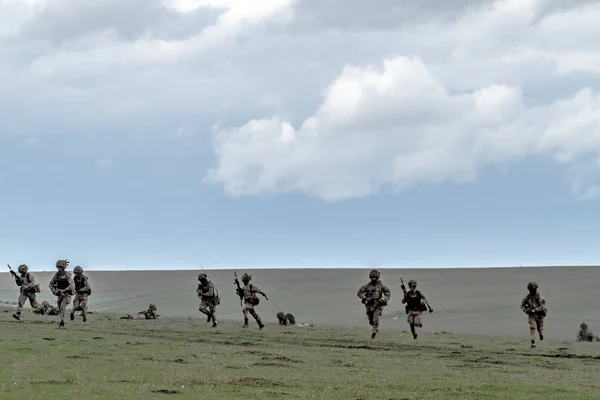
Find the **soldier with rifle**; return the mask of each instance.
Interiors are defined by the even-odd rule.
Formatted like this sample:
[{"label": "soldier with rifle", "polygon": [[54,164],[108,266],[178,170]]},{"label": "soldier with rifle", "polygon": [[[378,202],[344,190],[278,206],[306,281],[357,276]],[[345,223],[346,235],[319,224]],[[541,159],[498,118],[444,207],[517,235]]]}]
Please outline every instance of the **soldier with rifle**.
[{"label": "soldier with rifle", "polygon": [[39,285],[37,283],[34,275],[28,272],[28,265],[22,264],[17,268],[20,276],[16,274],[8,264],[7,265],[13,278],[14,277],[16,285],[20,287],[20,292],[18,300],[17,311],[12,315],[16,320],[20,320],[22,308],[28,299],[31,306],[35,311],[41,307],[36,300],[36,294],[41,292]]},{"label": "soldier with rifle", "polygon": [[521,308],[524,313],[528,315],[528,322],[530,329],[531,348],[535,348],[536,346],[535,338],[536,328],[538,332],[540,341],[543,341],[543,332],[544,320],[547,314],[546,301],[538,290],[538,284],[535,282],[529,282],[527,288],[529,292],[523,299],[521,303]]},{"label": "soldier with rifle", "polygon": [[428,309],[431,314],[433,311],[427,299],[421,291],[416,289],[417,285],[416,280],[412,279],[408,282],[409,289],[408,293],[401,277],[401,287],[404,293],[404,297],[401,303],[406,304],[405,309],[407,316],[407,321],[409,325],[414,339],[417,339],[416,327],[422,328],[422,312]]},{"label": "soldier with rifle", "polygon": [[380,272],[377,270],[372,270],[369,274],[370,281],[359,288],[357,295],[365,306],[366,313],[368,317],[369,323],[372,327],[372,332],[371,339],[375,338],[378,332],[379,324],[379,320],[383,310],[383,307],[387,305],[391,297],[391,292],[389,288],[380,281]]},{"label": "soldier with rifle", "polygon": [[257,313],[256,314],[255,307],[260,303],[257,293],[261,294],[267,301],[269,298],[260,288],[255,285],[250,283],[251,275],[245,273],[241,279],[244,284],[243,289],[240,285],[236,272],[234,272],[234,284],[237,286],[236,293],[240,298],[241,306],[243,301],[244,328],[247,328],[249,320],[248,315],[249,313],[256,321],[261,331],[265,326]]}]

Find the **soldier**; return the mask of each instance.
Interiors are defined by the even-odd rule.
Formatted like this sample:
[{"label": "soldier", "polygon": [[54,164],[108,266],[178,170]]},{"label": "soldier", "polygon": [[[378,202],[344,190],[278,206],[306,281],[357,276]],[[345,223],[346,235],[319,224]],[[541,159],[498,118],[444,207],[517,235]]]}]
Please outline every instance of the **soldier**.
[{"label": "soldier", "polygon": [[250,283],[251,275],[245,273],[241,279],[244,284],[243,290],[236,289],[236,293],[244,300],[244,306],[243,311],[244,319],[244,323],[243,327],[247,329],[249,320],[248,314],[252,315],[258,325],[261,331],[265,326],[257,313],[256,314],[255,308],[260,302],[256,293],[258,293],[265,297],[266,301],[270,299],[260,288],[255,285]]},{"label": "soldier", "polygon": [[43,301],[41,307],[33,311],[35,314],[46,315],[59,315],[59,309],[51,305],[48,301]]},{"label": "soldier", "polygon": [[424,294],[420,290],[416,290],[417,284],[416,280],[412,279],[408,281],[409,290],[407,293],[403,284],[401,286],[404,292],[404,297],[401,303],[406,304],[405,310],[407,315],[407,321],[409,325],[414,339],[417,339],[416,327],[421,328],[423,327],[422,319],[422,312],[428,309],[430,313],[434,312]]},{"label": "soldier", "polygon": [[151,319],[155,319],[159,316],[157,313],[157,308],[154,304],[150,304],[148,309],[146,310],[141,311],[134,315],[129,314],[125,317],[121,317],[120,319],[141,320]]},{"label": "soldier", "polygon": [[379,324],[379,320],[383,310],[383,307],[387,305],[391,297],[391,292],[389,288],[380,281],[380,272],[376,270],[372,270],[369,274],[370,281],[359,288],[357,295],[365,306],[367,316],[368,316],[369,323],[372,327],[372,332],[371,339],[374,339],[378,332]]},{"label": "soldier", "polygon": [[296,324],[295,317],[290,313],[285,314],[281,311],[277,313],[277,317],[280,325],[290,325],[294,325]]},{"label": "soldier", "polygon": [[15,275],[15,281],[18,286],[20,286],[20,294],[18,300],[17,311],[12,315],[16,320],[20,320],[22,308],[28,299],[32,309],[38,309],[40,306],[36,299],[36,293],[40,293],[40,288],[36,281],[34,275],[28,272],[28,265],[23,264],[18,267],[19,277]]},{"label": "soldier", "polygon": [[73,279],[75,284],[75,296],[73,302],[73,306],[70,315],[71,322],[74,320],[76,311],[81,311],[83,322],[87,322],[86,313],[87,309],[88,297],[91,293],[91,288],[90,288],[87,276],[83,275],[83,270],[81,266],[76,266],[73,271],[74,275]]},{"label": "soldier", "polygon": [[543,330],[544,320],[547,313],[547,310],[545,306],[546,302],[540,292],[538,292],[538,284],[535,282],[529,282],[527,288],[529,292],[523,299],[521,303],[521,310],[528,315],[528,321],[530,329],[531,347],[536,348],[535,337],[536,327],[539,334],[540,341],[543,341]]},{"label": "soldier", "polygon": [[216,306],[220,304],[220,299],[217,291],[212,282],[208,278],[206,273],[200,273],[198,276],[199,283],[196,291],[201,300],[200,302],[199,311],[208,316],[207,322],[213,321],[213,328],[217,327],[216,312]]},{"label": "soldier", "polygon": [[67,305],[70,304],[71,298],[75,291],[75,283],[70,273],[66,271],[69,261],[65,260],[57,260],[56,265],[57,271],[49,283],[49,287],[52,292],[57,298],[57,305],[59,310],[60,320],[59,327],[64,329],[64,321],[66,317],[67,309]]},{"label": "soldier", "polygon": [[589,342],[598,341],[598,337],[594,336],[593,332],[588,330],[588,326],[585,322],[581,323],[579,332],[577,338],[578,341],[585,341]]}]

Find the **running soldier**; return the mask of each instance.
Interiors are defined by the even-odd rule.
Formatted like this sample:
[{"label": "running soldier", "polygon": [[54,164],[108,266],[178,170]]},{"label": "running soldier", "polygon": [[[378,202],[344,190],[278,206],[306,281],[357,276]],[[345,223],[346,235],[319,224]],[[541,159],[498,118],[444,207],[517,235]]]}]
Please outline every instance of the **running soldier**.
[{"label": "running soldier", "polygon": [[239,288],[239,283],[236,276],[235,283],[238,287],[236,292],[242,301],[243,298],[244,304],[243,312],[244,318],[244,323],[243,328],[247,328],[249,320],[248,315],[249,313],[256,321],[261,331],[265,327],[259,315],[256,313],[255,308],[260,302],[257,293],[261,294],[267,301],[270,298],[257,286],[250,283],[251,279],[251,275],[245,273],[241,279],[244,284],[243,288]]},{"label": "running soldier", "polygon": [[40,308],[39,304],[36,300],[36,294],[41,292],[39,285],[37,283],[34,275],[28,272],[28,265],[23,264],[18,267],[19,277],[11,270],[15,280],[15,282],[20,288],[20,293],[18,299],[17,311],[12,315],[16,320],[20,320],[22,309],[28,299],[32,308],[35,310]]},{"label": "running soldier", "polygon": [[66,269],[68,267],[69,261],[65,260],[57,260],[56,265],[57,271],[49,283],[49,287],[52,292],[57,298],[57,304],[59,311],[60,319],[59,328],[65,328],[64,320],[66,319],[67,309],[67,305],[70,304],[71,298],[75,291],[75,284],[71,275]]},{"label": "running soldier", "polygon": [[372,270],[369,274],[370,281],[359,288],[357,295],[365,306],[366,313],[368,317],[369,323],[372,327],[372,332],[371,339],[375,338],[378,332],[379,326],[379,320],[382,313],[383,309],[388,303],[391,297],[391,292],[389,288],[380,281],[380,272],[376,270]]},{"label": "running soldier", "polygon": [[88,302],[88,296],[91,295],[91,288],[90,288],[87,276],[83,275],[83,270],[81,266],[76,266],[73,271],[74,275],[73,279],[75,284],[75,296],[73,302],[73,306],[70,315],[71,322],[74,320],[76,311],[81,311],[83,322],[87,322],[86,314]]},{"label": "running soldier", "polygon": [[544,340],[543,332],[544,322],[547,312],[546,305],[545,307],[546,301],[538,290],[538,284],[535,282],[529,282],[527,288],[529,292],[523,299],[521,303],[521,308],[524,313],[528,315],[528,322],[530,329],[531,348],[535,348],[536,346],[535,338],[536,328],[538,332],[540,341]]},{"label": "running soldier", "polygon": [[207,316],[207,323],[213,321],[213,328],[217,327],[216,312],[216,306],[220,304],[220,300],[218,293],[211,280],[209,280],[206,273],[199,273],[198,278],[199,284],[196,292],[200,298],[200,302],[199,311]]},{"label": "running soldier", "polygon": [[421,291],[416,289],[417,285],[416,280],[412,279],[408,281],[409,289],[408,293],[403,283],[402,283],[401,287],[404,292],[404,297],[401,303],[406,304],[405,310],[407,315],[407,321],[409,325],[414,339],[417,339],[416,327],[421,328],[423,327],[422,318],[422,312],[428,309],[431,314],[433,311],[427,299]]}]

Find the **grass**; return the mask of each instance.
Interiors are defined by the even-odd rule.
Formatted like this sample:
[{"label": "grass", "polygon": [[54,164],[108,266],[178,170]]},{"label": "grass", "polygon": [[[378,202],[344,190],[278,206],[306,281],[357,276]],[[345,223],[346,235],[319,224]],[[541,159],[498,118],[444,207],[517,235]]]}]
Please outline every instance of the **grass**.
[{"label": "grass", "polygon": [[25,311],[22,322],[12,321],[11,312],[0,314],[0,399],[17,399],[271,399],[522,399],[597,399],[600,392],[600,345],[547,340],[534,349],[529,349],[527,338],[506,338],[422,333],[416,341],[408,333],[386,332],[384,328],[377,340],[372,342],[366,329],[343,330],[322,328],[284,327],[269,324],[260,332],[254,323],[246,330],[241,329],[241,321],[224,322],[216,329],[211,329],[204,319],[164,318],[154,321],[128,321],[109,314],[91,314],[88,323],[68,321],[66,330],[57,329],[56,317],[35,316]]}]

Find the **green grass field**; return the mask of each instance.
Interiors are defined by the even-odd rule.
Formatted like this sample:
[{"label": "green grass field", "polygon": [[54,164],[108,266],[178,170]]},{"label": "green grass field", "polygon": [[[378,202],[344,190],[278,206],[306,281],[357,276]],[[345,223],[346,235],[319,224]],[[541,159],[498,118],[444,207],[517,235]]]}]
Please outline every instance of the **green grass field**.
[{"label": "green grass field", "polygon": [[68,321],[66,330],[57,329],[56,317],[44,317],[25,312],[21,323],[11,319],[12,311],[0,313],[0,399],[17,399],[290,399],[590,399],[598,399],[600,391],[600,344],[545,340],[535,349],[529,349],[527,336],[518,339],[422,333],[416,341],[407,333],[382,331],[376,341],[369,340],[369,330],[286,327],[270,324],[261,332],[255,324],[243,331],[240,321],[223,321],[215,331],[202,318],[161,318],[155,321],[128,321],[109,314],[92,314],[88,323]]}]

